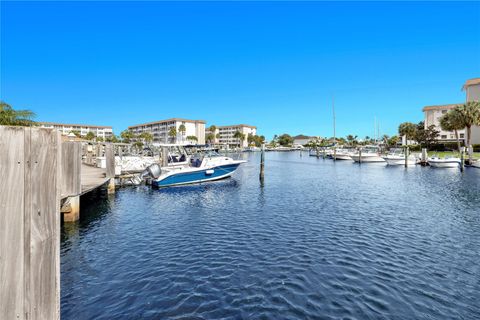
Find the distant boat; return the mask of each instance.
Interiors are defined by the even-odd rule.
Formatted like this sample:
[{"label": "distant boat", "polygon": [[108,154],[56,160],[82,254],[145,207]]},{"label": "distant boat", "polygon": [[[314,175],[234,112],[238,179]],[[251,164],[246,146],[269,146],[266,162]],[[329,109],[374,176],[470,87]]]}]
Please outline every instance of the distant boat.
[{"label": "distant boat", "polygon": [[380,155],[378,151],[378,147],[376,146],[367,146],[361,150],[361,155],[359,151],[350,155],[351,158],[356,162],[366,163],[381,162],[385,162],[385,161]]},{"label": "distant boat", "polygon": [[461,162],[460,158],[454,158],[456,157],[448,158],[431,157],[427,160],[431,167],[440,168],[457,168],[460,166]]}]

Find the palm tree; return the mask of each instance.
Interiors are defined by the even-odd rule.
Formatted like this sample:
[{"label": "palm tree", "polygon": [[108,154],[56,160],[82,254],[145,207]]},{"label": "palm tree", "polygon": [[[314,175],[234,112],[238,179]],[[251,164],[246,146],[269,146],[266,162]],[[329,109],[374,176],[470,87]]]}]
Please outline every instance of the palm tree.
[{"label": "palm tree", "polygon": [[29,110],[15,110],[8,104],[3,101],[0,101],[0,125],[21,126],[31,126],[36,124],[32,119],[35,117],[35,113]]},{"label": "palm tree", "polygon": [[199,141],[197,140],[199,139],[195,136],[191,135],[192,136],[187,136],[186,139],[191,142],[191,143]]},{"label": "palm tree", "polygon": [[186,132],[186,127],[184,122],[183,121],[181,125],[180,125],[178,130],[181,134],[182,138],[182,142],[184,141],[184,137]]},{"label": "palm tree", "polygon": [[459,114],[460,119],[463,123],[463,127],[467,128],[467,138],[466,145],[470,147],[471,137],[471,127],[474,125],[480,125],[480,105],[478,101],[469,101],[461,106],[457,106],[455,109]]},{"label": "palm tree", "polygon": [[135,134],[132,132],[128,130],[123,130],[120,135],[124,143],[129,143],[135,138]]},{"label": "palm tree", "polygon": [[240,147],[242,147],[243,143],[243,142],[245,139],[245,134],[241,133],[240,131],[236,131],[233,136],[233,138],[239,139],[240,141]]},{"label": "palm tree", "polygon": [[408,122],[404,122],[399,125],[398,131],[401,136],[405,136],[406,145],[407,143],[408,145],[408,137],[413,138],[415,134],[416,130],[416,125],[412,123]]},{"label": "palm tree", "polygon": [[175,139],[177,135],[177,132],[176,127],[171,127],[173,128],[170,128],[168,135],[175,141],[177,139]]},{"label": "palm tree", "polygon": [[144,141],[145,143],[145,144],[149,145],[153,140],[153,135],[149,132],[145,132],[141,133],[138,137]]},{"label": "palm tree", "polygon": [[88,140],[92,140],[96,137],[94,133],[90,131],[85,135],[85,139]]},{"label": "palm tree", "polygon": [[213,142],[215,138],[214,134],[210,132],[210,134],[209,132],[206,136],[206,141],[210,143],[212,143]]},{"label": "palm tree", "polygon": [[[216,132],[217,128],[215,125],[211,125],[209,129],[210,132],[213,136],[213,138],[211,142],[215,142],[215,139],[218,138],[219,138],[215,132]],[[219,134],[218,135],[219,137]]]},{"label": "palm tree", "polygon": [[445,131],[454,131],[457,143],[458,149],[459,153],[460,151],[461,146],[459,138],[458,131],[459,130],[463,129],[465,127],[463,121],[459,112],[455,109],[451,110],[442,116],[439,120],[441,129]]}]

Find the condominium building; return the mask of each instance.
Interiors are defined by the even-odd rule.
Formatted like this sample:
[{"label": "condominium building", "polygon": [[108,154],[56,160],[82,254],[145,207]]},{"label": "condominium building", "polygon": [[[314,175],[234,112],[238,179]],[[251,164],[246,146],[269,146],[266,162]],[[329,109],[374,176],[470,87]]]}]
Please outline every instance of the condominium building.
[{"label": "condominium building", "polygon": [[[480,101],[480,78],[475,78],[467,80],[462,89],[467,92],[466,93],[466,101]],[[480,144],[480,126],[473,126],[471,129],[471,133],[472,135],[471,140],[471,144]]]},{"label": "condominium building", "polygon": [[[215,132],[212,132],[210,128],[208,130],[206,134],[213,133],[214,137],[213,143],[222,145],[227,146],[230,148],[243,147],[248,147],[248,135],[256,136],[257,127],[249,125],[243,124],[237,124],[239,125],[217,126]],[[234,137],[237,131],[244,135],[244,139],[242,141],[239,137]]]},{"label": "condominium building", "polygon": [[[456,107],[462,104],[458,103],[459,104],[436,105],[423,107],[422,111],[424,112],[425,119],[424,117],[424,125],[426,129],[433,124],[439,132],[439,140],[447,142],[452,141],[450,142],[456,141],[455,133],[452,131],[446,131],[441,129],[440,122],[440,118],[450,110],[454,109]],[[460,140],[465,140],[465,130],[458,130]]]},{"label": "condominium building", "polygon": [[[205,120],[192,120],[176,118],[169,119],[151,122],[128,127],[128,130],[138,135],[145,132],[151,133],[153,137],[153,144],[160,144],[164,143],[175,144],[189,144],[196,141],[192,141],[186,138],[190,136],[195,136],[197,139],[196,143],[201,144],[205,143]],[[179,129],[182,125],[186,128],[184,132]]]},{"label": "condominium building", "polygon": [[78,132],[82,137],[86,136],[91,131],[96,137],[100,137],[104,139],[108,138],[113,136],[113,131],[111,126],[97,126],[93,125],[73,124],[68,124],[49,122],[39,122],[40,127],[48,128],[52,128],[56,129],[62,133],[62,135],[67,135],[73,132]]}]

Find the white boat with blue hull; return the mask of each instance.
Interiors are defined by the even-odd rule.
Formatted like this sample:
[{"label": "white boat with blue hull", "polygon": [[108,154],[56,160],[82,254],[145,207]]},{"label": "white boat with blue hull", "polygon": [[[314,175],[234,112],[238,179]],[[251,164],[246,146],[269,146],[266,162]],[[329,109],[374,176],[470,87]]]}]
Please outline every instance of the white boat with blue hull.
[{"label": "white boat with blue hull", "polygon": [[170,165],[166,167],[161,167],[158,165],[154,165],[147,168],[148,175],[152,176],[152,186],[157,187],[165,187],[206,182],[223,179],[231,176],[239,166],[239,165],[248,161],[242,160],[235,160],[211,151],[204,154],[198,154],[190,156],[189,159],[188,164],[180,165]]},{"label": "white boat with blue hull", "polygon": [[241,163],[246,161],[238,161],[234,163],[223,165],[207,168],[183,168],[175,170],[169,170],[163,173],[156,179],[152,180],[152,185],[156,187],[166,187],[171,186],[205,182],[223,179],[231,176]]}]

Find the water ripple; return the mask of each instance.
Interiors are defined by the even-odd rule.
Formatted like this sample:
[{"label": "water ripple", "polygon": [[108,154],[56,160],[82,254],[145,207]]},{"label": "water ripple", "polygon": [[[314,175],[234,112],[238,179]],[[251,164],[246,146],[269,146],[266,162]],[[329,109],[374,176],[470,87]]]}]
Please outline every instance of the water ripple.
[{"label": "water ripple", "polygon": [[61,266],[61,311],[63,319],[479,319],[480,313],[480,170],[468,168],[463,174],[453,170],[437,170],[419,167],[412,168],[360,165],[299,156],[298,153],[268,153],[264,188],[258,184],[258,154],[244,155],[252,160],[229,179],[213,183],[158,190],[142,187],[120,189],[113,197],[101,191],[82,197],[82,219],[78,226],[65,226],[62,231]]}]

